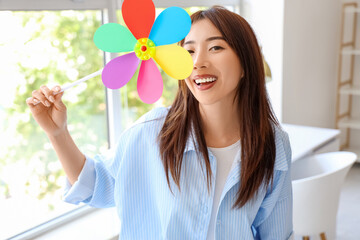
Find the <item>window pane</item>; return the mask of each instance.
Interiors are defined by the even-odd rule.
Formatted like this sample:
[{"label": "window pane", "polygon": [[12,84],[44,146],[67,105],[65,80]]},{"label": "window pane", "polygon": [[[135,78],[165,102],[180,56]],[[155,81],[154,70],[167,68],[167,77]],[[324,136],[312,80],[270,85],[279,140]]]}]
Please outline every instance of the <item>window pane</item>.
[{"label": "window pane", "polygon": [[[76,207],[62,202],[62,188],[65,178],[62,168],[46,136],[33,119],[25,102],[26,98],[31,97],[31,92],[43,85],[65,84],[78,79],[96,71],[103,67],[103,53],[97,49],[92,40],[94,32],[101,25],[101,11],[54,11],[20,12],[0,11],[1,28],[0,43],[0,74],[1,78],[0,99],[0,222],[0,239],[4,239],[57,216]],[[99,76],[66,91],[63,98],[68,110],[68,127],[75,141],[83,152],[91,156],[106,149],[108,145],[105,97],[105,91]]]}]

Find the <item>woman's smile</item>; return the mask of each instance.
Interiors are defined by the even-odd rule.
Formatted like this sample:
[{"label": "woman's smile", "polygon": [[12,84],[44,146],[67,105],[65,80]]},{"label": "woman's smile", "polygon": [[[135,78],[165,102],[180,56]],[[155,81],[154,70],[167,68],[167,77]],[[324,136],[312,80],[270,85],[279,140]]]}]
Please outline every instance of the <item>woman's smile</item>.
[{"label": "woman's smile", "polygon": [[204,74],[202,75],[196,75],[193,79],[193,81],[196,85],[197,89],[201,90],[201,91],[210,89],[212,87],[215,85],[217,78],[218,77],[214,75]]}]

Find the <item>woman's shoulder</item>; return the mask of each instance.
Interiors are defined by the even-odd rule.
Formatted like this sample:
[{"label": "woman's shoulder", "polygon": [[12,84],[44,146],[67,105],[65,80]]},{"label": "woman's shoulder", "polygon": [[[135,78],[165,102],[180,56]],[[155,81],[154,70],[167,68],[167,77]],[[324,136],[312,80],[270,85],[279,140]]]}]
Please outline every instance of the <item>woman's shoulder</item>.
[{"label": "woman's shoulder", "polygon": [[156,107],[143,115],[137,120],[127,128],[124,131],[122,135],[125,136],[129,137],[130,135],[139,134],[143,135],[143,136],[158,133],[161,129],[165,120],[167,114],[169,110],[169,107]]},{"label": "woman's shoulder", "polygon": [[168,112],[170,107],[156,107],[143,115],[137,120],[136,120],[132,126],[141,125],[152,122],[164,121],[166,116]]},{"label": "woman's shoulder", "polygon": [[286,171],[290,168],[291,162],[291,148],[288,134],[281,126],[274,124],[273,125],[274,133],[276,149],[275,170],[279,170]]},{"label": "woman's shoulder", "polygon": [[283,139],[284,138],[288,138],[288,135],[286,131],[282,128],[281,124],[277,125],[279,124],[274,124],[274,123],[272,124],[273,128],[273,132],[275,133],[275,137]]}]

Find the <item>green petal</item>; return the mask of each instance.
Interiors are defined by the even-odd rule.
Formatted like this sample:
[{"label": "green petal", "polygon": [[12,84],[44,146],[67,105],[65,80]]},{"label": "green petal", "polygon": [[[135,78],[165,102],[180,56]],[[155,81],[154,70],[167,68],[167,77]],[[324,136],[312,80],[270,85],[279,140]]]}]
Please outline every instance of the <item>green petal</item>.
[{"label": "green petal", "polygon": [[96,31],[94,35],[94,42],[97,47],[102,50],[106,52],[126,52],[133,51],[137,40],[127,28],[119,24],[115,23],[108,23],[99,27]]}]

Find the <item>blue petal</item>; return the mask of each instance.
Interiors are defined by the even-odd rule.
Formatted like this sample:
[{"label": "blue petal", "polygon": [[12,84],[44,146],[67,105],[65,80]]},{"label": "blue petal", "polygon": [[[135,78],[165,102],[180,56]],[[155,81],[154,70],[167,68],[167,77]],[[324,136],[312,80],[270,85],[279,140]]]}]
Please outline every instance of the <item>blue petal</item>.
[{"label": "blue petal", "polygon": [[154,42],[156,46],[166,45],[176,43],[182,40],[189,33],[191,26],[191,19],[188,13],[183,9],[179,7],[169,7],[159,14],[154,23],[150,33],[149,38]]}]

